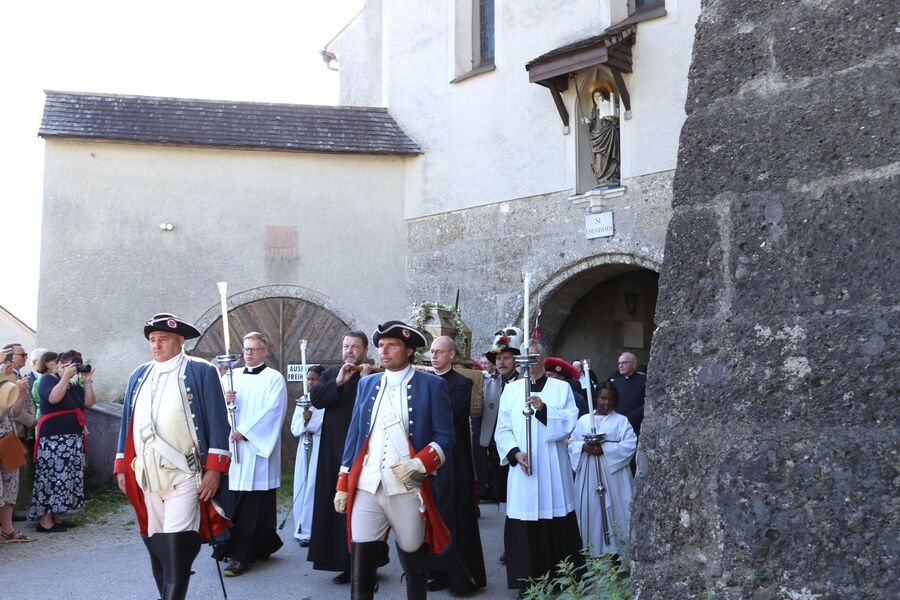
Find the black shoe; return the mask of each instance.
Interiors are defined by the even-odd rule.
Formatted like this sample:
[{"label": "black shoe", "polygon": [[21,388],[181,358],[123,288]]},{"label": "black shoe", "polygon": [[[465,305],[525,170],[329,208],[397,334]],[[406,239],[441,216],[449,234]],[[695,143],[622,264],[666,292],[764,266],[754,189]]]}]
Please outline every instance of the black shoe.
[{"label": "black shoe", "polygon": [[505,552],[500,555],[499,560],[500,563],[505,565],[506,563],[506,556]]},{"label": "black shoe", "polygon": [[351,581],[350,572],[348,571],[343,571],[332,579],[333,583],[338,584],[346,584]]},{"label": "black shoe", "polygon": [[406,584],[407,600],[426,600],[427,596],[427,580],[425,564],[428,553],[428,547],[424,543],[416,552],[407,553],[397,546],[398,555],[406,577]]},{"label": "black shoe", "polygon": [[305,548],[309,547],[310,543],[308,539],[300,539],[299,542],[300,547]]},{"label": "black shoe", "polygon": [[236,577],[241,575],[245,573],[249,570],[249,566],[245,563],[236,560],[232,560],[226,567],[223,571],[223,575],[227,577]]},{"label": "black shoe", "polygon": [[44,527],[39,522],[36,526],[36,531],[42,533],[46,533],[65,532],[69,529],[60,524],[55,524],[48,528]]},{"label": "black shoe", "polygon": [[439,591],[448,588],[448,578],[446,573],[441,573],[434,577],[428,581],[427,586],[428,591]]}]

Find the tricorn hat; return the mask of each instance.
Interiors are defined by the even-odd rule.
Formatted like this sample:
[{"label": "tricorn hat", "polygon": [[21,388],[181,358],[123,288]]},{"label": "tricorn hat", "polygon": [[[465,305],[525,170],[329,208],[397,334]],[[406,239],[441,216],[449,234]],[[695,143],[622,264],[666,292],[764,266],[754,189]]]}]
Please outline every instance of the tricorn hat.
[{"label": "tricorn hat", "polygon": [[201,332],[191,325],[179,319],[172,314],[168,313],[158,313],[144,324],[144,336],[148,339],[151,332],[156,331],[167,332],[182,336],[186,339],[193,339],[201,336]]},{"label": "tricorn hat", "polygon": [[372,336],[373,344],[377,345],[380,339],[384,337],[396,338],[402,340],[406,346],[413,349],[427,345],[427,341],[424,335],[414,327],[401,321],[391,320],[377,326],[376,330]]}]

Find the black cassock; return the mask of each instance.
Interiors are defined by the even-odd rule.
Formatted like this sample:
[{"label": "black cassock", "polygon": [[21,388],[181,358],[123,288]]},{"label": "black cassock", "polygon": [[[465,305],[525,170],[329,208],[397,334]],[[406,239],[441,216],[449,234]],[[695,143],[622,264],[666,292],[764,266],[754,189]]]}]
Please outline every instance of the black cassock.
[{"label": "black cassock", "polygon": [[315,488],[311,534],[307,560],[313,563],[313,569],[329,571],[350,571],[350,556],[347,545],[346,515],[337,513],[334,508],[333,500],[346,437],[349,428],[360,376],[356,372],[339,389],[336,385],[336,378],[339,372],[339,368],[329,368],[322,374],[320,383],[311,390],[311,402],[316,408],[325,409],[321,433]]},{"label": "black cassock", "polygon": [[429,557],[427,564],[430,577],[439,572],[446,572],[448,587],[452,592],[466,593],[486,586],[485,567],[478,523],[478,511],[471,441],[472,437],[469,419],[473,382],[463,375],[452,369],[441,376],[447,383],[453,416],[456,441],[445,464],[437,472],[433,486],[439,513],[450,531],[452,540],[450,548],[441,555]]}]

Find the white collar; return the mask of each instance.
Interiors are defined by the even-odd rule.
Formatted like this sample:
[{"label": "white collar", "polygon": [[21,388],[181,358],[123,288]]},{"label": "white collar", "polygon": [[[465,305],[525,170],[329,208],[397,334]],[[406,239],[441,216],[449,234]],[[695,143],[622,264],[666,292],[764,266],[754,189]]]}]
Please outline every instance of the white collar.
[{"label": "white collar", "polygon": [[174,357],[164,362],[153,361],[153,368],[159,373],[167,373],[174,370],[180,366],[182,361],[185,357],[184,353],[181,352]]},{"label": "white collar", "polygon": [[393,371],[385,370],[385,380],[386,384],[392,387],[400,385],[409,372],[412,368],[412,365],[408,365],[406,368],[400,371]]},{"label": "white collar", "polygon": [[439,376],[441,376],[451,371],[452,369],[452,363],[447,369],[441,372],[439,372],[435,371],[435,374]]}]

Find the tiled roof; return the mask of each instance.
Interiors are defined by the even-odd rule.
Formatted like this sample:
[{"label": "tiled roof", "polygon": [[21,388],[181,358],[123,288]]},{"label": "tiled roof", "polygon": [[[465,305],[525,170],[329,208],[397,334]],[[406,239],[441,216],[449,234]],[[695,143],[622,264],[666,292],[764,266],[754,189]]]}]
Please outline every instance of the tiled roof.
[{"label": "tiled roof", "polygon": [[39,135],[45,138],[74,138],[136,142],[141,143],[312,152],[412,155],[421,153],[420,147],[406,135],[385,108],[325,106],[223,101],[47,91]]}]

